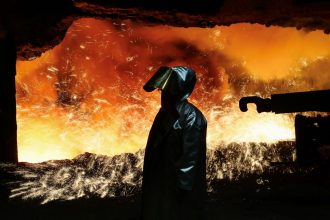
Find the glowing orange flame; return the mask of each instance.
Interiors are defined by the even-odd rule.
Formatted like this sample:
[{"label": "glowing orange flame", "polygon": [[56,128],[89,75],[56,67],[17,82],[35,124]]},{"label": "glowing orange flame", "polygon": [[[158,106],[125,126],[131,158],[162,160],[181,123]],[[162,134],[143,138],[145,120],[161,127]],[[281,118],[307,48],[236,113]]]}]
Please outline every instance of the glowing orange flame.
[{"label": "glowing orange flame", "polygon": [[144,147],[152,121],[159,107],[159,93],[147,93],[142,90],[143,84],[160,65],[189,65],[197,71],[199,79],[197,87],[190,100],[201,108],[208,119],[208,147],[215,147],[221,142],[273,142],[294,138],[292,115],[257,114],[254,110],[242,114],[236,105],[241,96],[254,94],[266,96],[275,92],[287,92],[317,88],[321,89],[328,85],[330,77],[321,78],[308,73],[324,68],[328,63],[330,48],[330,37],[318,31],[308,33],[291,28],[265,27],[259,25],[239,24],[228,27],[201,28],[178,28],[165,26],[147,27],[127,21],[119,24],[95,19],[80,19],[73,24],[62,43],[33,61],[17,61],[17,103],[19,161],[37,162],[52,159],[72,158],[83,152],[112,155],[127,152],[134,152]]}]

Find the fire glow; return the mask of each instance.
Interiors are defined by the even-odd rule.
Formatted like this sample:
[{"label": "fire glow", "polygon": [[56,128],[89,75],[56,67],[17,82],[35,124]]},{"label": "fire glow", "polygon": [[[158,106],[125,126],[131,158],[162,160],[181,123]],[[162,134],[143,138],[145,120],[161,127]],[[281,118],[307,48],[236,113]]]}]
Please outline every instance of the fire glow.
[{"label": "fire glow", "polygon": [[216,148],[220,143],[243,142],[262,142],[273,143],[277,141],[294,139],[294,132],[292,115],[257,114],[254,110],[244,113],[239,112],[237,101],[243,95],[258,95],[267,96],[273,93],[298,91],[327,88],[330,80],[328,73],[316,73],[329,68],[330,37],[319,31],[308,32],[298,31],[292,28],[266,27],[259,25],[239,24],[228,27],[202,28],[180,28],[164,26],[147,27],[127,21],[117,22],[92,19],[80,19],[71,26],[61,44],[32,61],[17,61],[17,111],[19,161],[38,162],[53,159],[61,159],[72,158],[84,152],[113,155],[129,152],[135,152],[144,147],[151,124],[160,105],[158,92],[146,93],[141,87],[160,65],[186,65],[195,69],[199,78],[198,84],[190,100],[204,112],[208,120],[208,148]]}]

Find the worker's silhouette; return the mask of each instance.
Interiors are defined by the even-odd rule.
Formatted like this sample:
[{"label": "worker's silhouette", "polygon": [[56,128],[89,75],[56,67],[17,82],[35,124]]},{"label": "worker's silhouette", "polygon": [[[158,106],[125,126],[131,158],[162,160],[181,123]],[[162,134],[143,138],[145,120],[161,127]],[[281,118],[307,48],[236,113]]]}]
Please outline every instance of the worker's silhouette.
[{"label": "worker's silhouette", "polygon": [[206,193],[206,133],[207,123],[205,118],[201,112],[193,105],[187,101],[188,96],[192,93],[196,82],[196,74],[191,68],[183,67],[161,67],[151,78],[145,85],[144,89],[149,92],[155,89],[161,89],[161,107],[155,119],[149,134],[148,140],[145,153],[142,190],[142,220],[185,220],[204,219],[204,201]]}]

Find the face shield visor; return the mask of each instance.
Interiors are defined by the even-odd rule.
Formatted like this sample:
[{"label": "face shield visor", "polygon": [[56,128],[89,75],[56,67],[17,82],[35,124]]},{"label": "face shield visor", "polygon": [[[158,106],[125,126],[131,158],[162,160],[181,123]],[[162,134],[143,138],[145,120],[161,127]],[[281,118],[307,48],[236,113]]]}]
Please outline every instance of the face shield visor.
[{"label": "face shield visor", "polygon": [[196,76],[195,71],[190,68],[178,66],[179,67],[160,67],[156,72],[147,82],[143,87],[145,91],[150,92],[156,89],[159,89],[166,92],[176,96],[179,96],[182,100],[187,98],[192,92],[194,88],[196,81]]}]

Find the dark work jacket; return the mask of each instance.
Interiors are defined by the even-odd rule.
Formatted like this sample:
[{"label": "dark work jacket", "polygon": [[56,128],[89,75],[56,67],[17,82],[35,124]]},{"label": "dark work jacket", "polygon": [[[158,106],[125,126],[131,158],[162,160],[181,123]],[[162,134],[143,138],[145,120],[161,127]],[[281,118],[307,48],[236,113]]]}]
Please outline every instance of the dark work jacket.
[{"label": "dark work jacket", "polygon": [[156,117],[150,131],[145,152],[143,177],[142,192],[142,219],[145,220],[196,220],[204,219],[204,204],[206,193],[206,137],[207,121],[201,112],[193,105],[186,100],[177,105],[175,114],[167,112],[161,108]]}]

